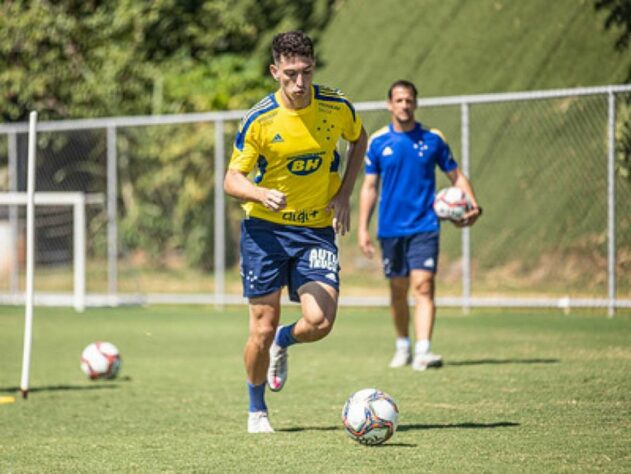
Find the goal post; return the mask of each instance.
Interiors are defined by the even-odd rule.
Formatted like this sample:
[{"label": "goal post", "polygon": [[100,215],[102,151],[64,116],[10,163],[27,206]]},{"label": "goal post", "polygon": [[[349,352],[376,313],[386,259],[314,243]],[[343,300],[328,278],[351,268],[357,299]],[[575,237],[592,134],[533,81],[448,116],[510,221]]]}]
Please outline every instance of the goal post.
[{"label": "goal post", "polygon": [[[100,203],[103,199],[101,195],[87,195],[82,192],[36,192],[34,196],[34,206],[70,206],[73,210],[73,290],[72,305],[76,311],[80,312],[84,311],[86,302],[86,204]],[[28,193],[20,192],[0,193],[0,205],[13,206],[28,205]],[[39,301],[38,297],[34,294],[34,300]]]}]

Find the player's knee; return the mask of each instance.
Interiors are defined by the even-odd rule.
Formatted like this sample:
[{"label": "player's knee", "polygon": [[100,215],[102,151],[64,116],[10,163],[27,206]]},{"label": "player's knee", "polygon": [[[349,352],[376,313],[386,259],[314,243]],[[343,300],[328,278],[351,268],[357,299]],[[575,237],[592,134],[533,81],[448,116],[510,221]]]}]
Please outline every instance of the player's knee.
[{"label": "player's knee", "polygon": [[329,315],[321,314],[315,315],[311,314],[308,318],[305,318],[310,328],[309,333],[310,331],[309,340],[314,341],[319,340],[325,337],[332,331],[335,315]]},{"label": "player's knee", "polygon": [[409,283],[407,279],[391,279],[390,282],[391,293],[394,298],[406,298],[409,287]]},{"label": "player's knee", "polygon": [[250,336],[253,340],[256,345],[262,350],[267,350],[271,345],[273,341],[275,335],[276,329],[272,324],[257,324],[251,331]]},{"label": "player's knee", "polygon": [[419,282],[414,285],[414,293],[417,298],[433,298],[434,294],[434,284],[433,280],[424,280]]},{"label": "player's knee", "polygon": [[327,336],[332,330],[333,328],[333,322],[331,319],[324,317],[320,322],[317,327],[317,330],[320,336],[323,337]]}]

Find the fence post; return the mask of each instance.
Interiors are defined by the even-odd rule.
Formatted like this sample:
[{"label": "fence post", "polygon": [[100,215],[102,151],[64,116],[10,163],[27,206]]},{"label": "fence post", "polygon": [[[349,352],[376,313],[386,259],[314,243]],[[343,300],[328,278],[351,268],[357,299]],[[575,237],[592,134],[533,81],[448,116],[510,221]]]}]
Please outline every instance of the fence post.
[{"label": "fence post", "polygon": [[214,265],[215,283],[214,287],[215,297],[215,305],[217,309],[223,309],[225,290],[225,210],[223,184],[225,161],[224,124],[223,118],[215,121],[215,162],[214,173],[215,177],[214,196]]},{"label": "fence post", "polygon": [[115,125],[111,124],[107,126],[107,195],[106,199],[107,219],[107,258],[108,292],[111,297],[116,296],[118,291],[118,279],[117,270],[118,248],[117,212],[117,130]]},{"label": "fence post", "polygon": [[[11,294],[16,295],[19,291],[19,258],[20,254],[19,249],[19,209],[17,205],[9,206],[9,218],[11,233],[13,252],[14,257],[11,261],[10,278],[10,290]],[[8,133],[8,157],[9,179],[9,190],[12,192],[18,192],[18,163],[17,140],[17,132]]]},{"label": "fence post", "polygon": [[607,216],[608,232],[608,316],[613,318],[616,308],[616,202],[615,171],[615,133],[616,111],[615,95],[611,87],[608,93],[608,171],[607,175],[608,187],[607,191],[608,195],[607,205],[608,211]]},{"label": "fence post", "polygon": [[[471,265],[470,242],[470,227],[463,227],[462,233],[462,309],[465,314],[468,314],[470,310],[471,286]],[[461,151],[462,171],[468,178],[470,173],[469,168],[470,147],[469,142],[469,104],[464,101],[461,105]]]}]

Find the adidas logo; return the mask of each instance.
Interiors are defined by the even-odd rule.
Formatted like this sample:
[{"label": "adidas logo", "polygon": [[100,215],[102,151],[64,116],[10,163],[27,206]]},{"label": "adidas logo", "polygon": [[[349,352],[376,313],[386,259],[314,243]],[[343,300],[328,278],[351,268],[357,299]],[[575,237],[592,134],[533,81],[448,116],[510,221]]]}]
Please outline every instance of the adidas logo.
[{"label": "adidas logo", "polygon": [[325,277],[331,280],[336,282],[337,281],[337,277],[335,273],[332,272],[327,274],[326,273]]},{"label": "adidas logo", "polygon": [[382,156],[389,156],[393,154],[393,149],[392,151],[391,147],[387,146],[384,150],[383,149]]},{"label": "adidas logo", "polygon": [[435,264],[433,258],[428,258],[423,262],[423,266],[427,267],[428,268],[433,268]]},{"label": "adidas logo", "polygon": [[273,138],[271,142],[272,143],[280,143],[284,142],[284,141],[280,134],[278,132]]}]

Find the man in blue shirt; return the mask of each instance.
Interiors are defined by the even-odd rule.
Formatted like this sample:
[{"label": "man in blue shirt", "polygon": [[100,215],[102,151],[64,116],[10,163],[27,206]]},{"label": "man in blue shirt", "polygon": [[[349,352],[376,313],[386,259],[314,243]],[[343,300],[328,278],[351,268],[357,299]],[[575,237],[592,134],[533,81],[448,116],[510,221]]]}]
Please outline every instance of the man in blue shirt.
[{"label": "man in blue shirt", "polygon": [[[391,123],[371,136],[366,155],[365,176],[360,195],[360,209],[358,229],[358,240],[361,250],[370,259],[376,252],[369,233],[369,225],[376,203],[379,198],[379,218],[377,235],[381,245],[384,272],[390,283],[391,311],[397,337],[395,354],[389,367],[401,367],[411,363],[413,369],[422,371],[428,368],[442,366],[442,357],[431,352],[430,347],[435,317],[435,276],[438,261],[440,222],[433,208],[436,187],[435,170],[437,166],[445,173],[453,185],[462,189],[468,197],[472,205],[461,220],[453,223],[460,227],[472,225],[482,213],[469,180],[459,169],[440,130],[424,128],[414,117],[417,101],[417,90],[412,82],[402,80],[394,82],[388,91],[388,108],[391,114]],[[407,299],[410,286],[415,300],[414,322],[416,341],[413,358],[408,333],[410,318]]]}]

